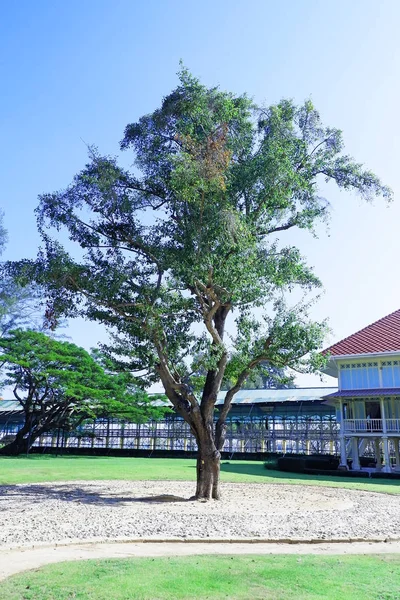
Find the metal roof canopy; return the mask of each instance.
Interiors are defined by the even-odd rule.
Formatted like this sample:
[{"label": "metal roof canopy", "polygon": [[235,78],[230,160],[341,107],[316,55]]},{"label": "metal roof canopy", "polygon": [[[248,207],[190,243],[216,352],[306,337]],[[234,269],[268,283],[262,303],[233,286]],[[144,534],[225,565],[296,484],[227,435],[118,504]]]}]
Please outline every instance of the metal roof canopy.
[{"label": "metal roof canopy", "polygon": [[[279,389],[248,390],[244,389],[238,392],[234,397],[232,404],[249,404],[272,403],[297,402],[312,402],[317,400],[321,400],[326,396],[337,391],[337,387],[322,387],[320,388],[301,388]],[[223,404],[224,399],[226,392],[219,392],[216,406]]]},{"label": "metal roof canopy", "polygon": [[[233,398],[232,405],[272,404],[308,402],[322,401],[329,397],[333,397],[333,393],[337,392],[337,387],[320,387],[316,388],[302,388],[274,389],[240,390]],[[23,409],[17,400],[0,400],[0,414],[11,413],[21,413]],[[221,391],[218,395],[216,406],[222,406],[227,391]],[[166,404],[162,400],[158,400],[153,404],[157,405]]]}]

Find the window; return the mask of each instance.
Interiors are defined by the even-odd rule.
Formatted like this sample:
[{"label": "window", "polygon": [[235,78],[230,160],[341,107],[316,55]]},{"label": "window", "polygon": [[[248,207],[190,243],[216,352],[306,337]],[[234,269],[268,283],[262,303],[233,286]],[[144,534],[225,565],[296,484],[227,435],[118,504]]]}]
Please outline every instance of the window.
[{"label": "window", "polygon": [[380,387],[379,369],[378,362],[365,362],[361,363],[349,363],[340,365],[340,388],[344,390],[357,389],[371,389]]},{"label": "window", "polygon": [[387,388],[390,387],[400,387],[400,360],[393,360],[391,361],[382,361],[381,365],[382,373],[382,386]]}]

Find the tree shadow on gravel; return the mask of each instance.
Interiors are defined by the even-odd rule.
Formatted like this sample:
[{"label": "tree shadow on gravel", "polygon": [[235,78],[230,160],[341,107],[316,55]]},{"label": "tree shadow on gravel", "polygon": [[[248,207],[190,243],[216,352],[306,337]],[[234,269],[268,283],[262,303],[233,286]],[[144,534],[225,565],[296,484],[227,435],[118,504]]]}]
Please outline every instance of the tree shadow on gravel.
[{"label": "tree shadow on gravel", "polygon": [[133,503],[181,503],[193,501],[193,498],[184,498],[179,496],[164,494],[154,495],[139,497],[125,496],[105,490],[101,491],[86,489],[81,487],[65,486],[61,485],[57,486],[53,486],[36,484],[30,484],[21,486],[5,486],[0,491],[0,512],[2,509],[2,501],[15,499],[16,503],[20,500],[31,500],[32,503],[47,499],[52,499],[79,504],[104,505],[113,505]]}]

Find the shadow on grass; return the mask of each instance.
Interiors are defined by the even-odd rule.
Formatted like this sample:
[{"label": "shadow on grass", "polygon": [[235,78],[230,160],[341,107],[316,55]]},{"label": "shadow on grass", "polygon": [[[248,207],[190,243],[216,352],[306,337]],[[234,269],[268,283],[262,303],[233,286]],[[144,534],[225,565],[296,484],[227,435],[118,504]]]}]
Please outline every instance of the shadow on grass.
[{"label": "shadow on grass", "polygon": [[[60,454],[43,454],[35,453],[27,455],[23,454],[16,456],[0,455],[0,461],[7,460],[36,461],[44,462],[42,461],[51,461],[55,459],[74,459],[81,460],[82,458],[86,460],[87,459],[93,460],[109,458],[114,458],[107,456],[76,455]],[[116,457],[119,458],[130,458],[128,457]]]},{"label": "shadow on grass", "polygon": [[263,483],[274,483],[274,479],[283,481],[287,480],[307,483],[308,482],[312,483],[316,481],[330,483],[334,483],[338,485],[351,483],[360,484],[369,484],[383,488],[386,486],[400,486],[400,480],[391,480],[373,479],[361,477],[355,477],[316,475],[296,473],[292,473],[269,469],[265,469],[264,464],[256,463],[224,462],[221,462],[221,472],[228,473],[236,473],[242,475],[258,476],[263,479]]},{"label": "shadow on grass", "polygon": [[67,485],[63,484],[58,485],[24,484],[23,486],[15,485],[3,486],[0,495],[0,512],[2,500],[15,500],[17,502],[23,499],[29,500],[33,502],[49,499],[80,504],[103,505],[114,505],[130,503],[182,503],[192,501],[194,498],[185,498],[177,496],[165,494],[152,495],[141,497],[124,496],[117,494],[107,493],[107,489],[98,491],[89,489],[71,484]]}]

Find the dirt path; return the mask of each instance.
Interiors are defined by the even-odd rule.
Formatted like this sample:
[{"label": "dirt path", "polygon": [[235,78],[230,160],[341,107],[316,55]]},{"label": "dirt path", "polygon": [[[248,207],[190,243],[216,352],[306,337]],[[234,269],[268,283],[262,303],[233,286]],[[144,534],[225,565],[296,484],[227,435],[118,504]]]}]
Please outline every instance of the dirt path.
[{"label": "dirt path", "polygon": [[180,542],[158,542],[140,542],[112,543],[77,544],[62,546],[51,546],[5,550],[0,551],[0,580],[26,570],[36,569],[48,564],[66,561],[92,559],[196,555],[205,554],[223,554],[227,555],[250,554],[264,555],[273,554],[315,554],[319,555],[346,554],[385,554],[400,553],[400,541],[384,542],[363,542],[311,543],[266,543],[262,542],[252,543],[228,543],[207,541],[202,543]]}]

